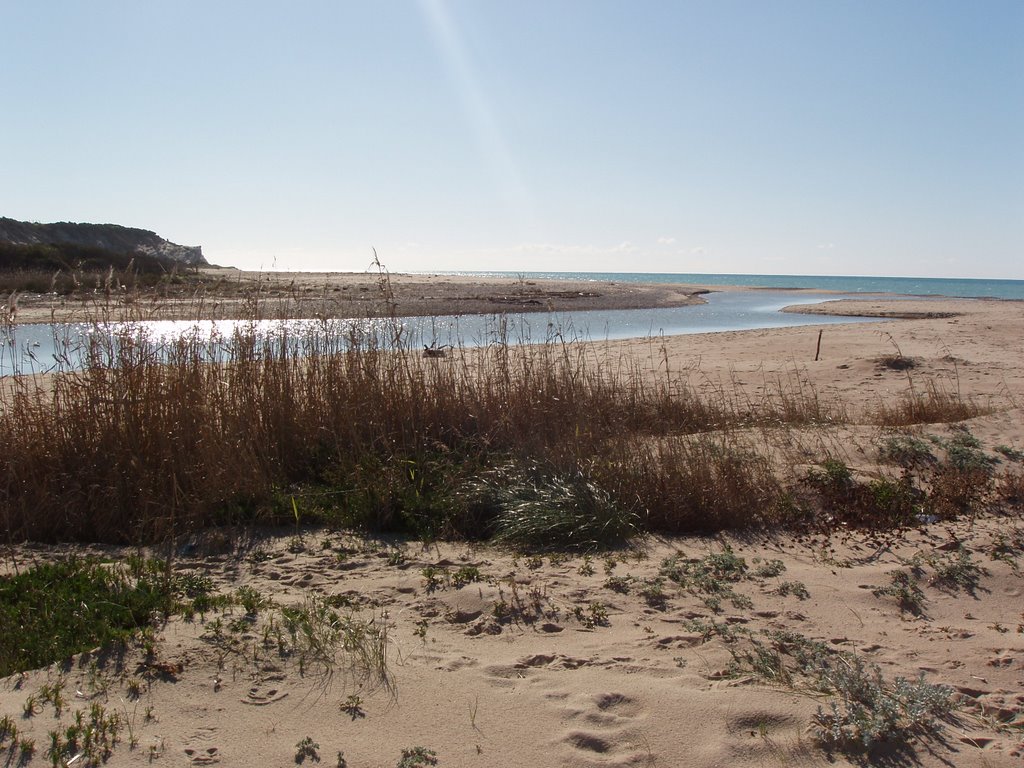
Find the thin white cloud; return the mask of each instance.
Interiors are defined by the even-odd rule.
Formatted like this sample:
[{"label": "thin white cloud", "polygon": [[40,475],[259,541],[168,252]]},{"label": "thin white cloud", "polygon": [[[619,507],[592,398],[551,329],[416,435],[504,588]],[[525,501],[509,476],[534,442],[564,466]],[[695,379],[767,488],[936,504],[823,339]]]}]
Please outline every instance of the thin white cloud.
[{"label": "thin white cloud", "polygon": [[592,255],[637,253],[640,249],[628,240],[613,246],[601,246],[590,244],[542,243],[520,243],[507,248],[485,249],[491,251],[498,251],[512,253],[543,253],[549,255]]},{"label": "thin white cloud", "polygon": [[677,241],[675,237],[660,237],[656,240],[658,245],[674,245]]}]

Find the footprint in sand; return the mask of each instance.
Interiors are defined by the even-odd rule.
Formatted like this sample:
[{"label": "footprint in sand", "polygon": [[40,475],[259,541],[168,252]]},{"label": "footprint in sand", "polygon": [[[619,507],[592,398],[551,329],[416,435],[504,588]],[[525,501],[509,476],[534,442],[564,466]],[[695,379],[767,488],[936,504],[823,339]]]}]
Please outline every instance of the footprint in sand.
[{"label": "footprint in sand", "polygon": [[189,747],[184,750],[184,751],[191,765],[208,765],[220,762],[220,753],[218,747],[211,747],[199,750]]},{"label": "footprint in sand", "polygon": [[568,696],[548,695],[549,700],[557,700],[563,703],[563,715],[567,720],[578,721],[584,727],[572,728],[562,733],[558,741],[573,751],[575,759],[592,760],[601,765],[613,764],[630,765],[650,757],[646,752],[640,752],[637,748],[641,740],[636,721],[644,717],[643,709],[639,701],[627,695],[617,692],[604,692],[589,696]]},{"label": "footprint in sand", "polygon": [[203,746],[214,738],[217,732],[216,728],[203,727],[195,731],[184,750],[185,754],[191,765],[208,765],[220,762],[221,756],[219,748],[215,746]]},{"label": "footprint in sand", "polygon": [[257,706],[266,706],[274,703],[286,697],[288,693],[275,684],[270,685],[253,685],[240,700],[242,703]]}]

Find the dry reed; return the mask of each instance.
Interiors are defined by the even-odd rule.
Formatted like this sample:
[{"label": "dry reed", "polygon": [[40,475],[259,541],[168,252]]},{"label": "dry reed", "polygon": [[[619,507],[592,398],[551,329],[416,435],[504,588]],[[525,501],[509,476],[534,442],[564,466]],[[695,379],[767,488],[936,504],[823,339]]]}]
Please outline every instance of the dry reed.
[{"label": "dry reed", "polygon": [[[542,344],[514,345],[500,320],[491,344],[477,349],[456,348],[444,358],[421,356],[399,322],[386,314],[352,323],[324,320],[296,334],[284,324],[267,334],[259,323],[261,304],[253,297],[246,322],[219,336],[192,331],[170,340],[153,338],[141,324],[98,324],[83,348],[67,352],[56,373],[11,377],[0,390],[0,424],[6,447],[0,458],[0,518],[9,540],[153,542],[208,526],[261,520],[281,522],[307,514],[335,524],[410,531],[425,536],[487,537],[494,520],[467,501],[463,487],[498,466],[545,466],[552,477],[584,476],[648,529],[676,532],[773,523],[794,518],[791,504],[764,457],[742,448],[732,436],[741,428],[843,421],[843,408],[823,401],[806,382],[779,382],[772,394],[755,403],[738,401],[733,395],[699,396],[669,378],[648,377],[635,361],[602,362],[590,346],[554,333]],[[928,389],[923,413],[916,398],[912,417],[975,412],[972,406]],[[907,423],[908,414],[883,411],[879,416],[888,423]]]}]

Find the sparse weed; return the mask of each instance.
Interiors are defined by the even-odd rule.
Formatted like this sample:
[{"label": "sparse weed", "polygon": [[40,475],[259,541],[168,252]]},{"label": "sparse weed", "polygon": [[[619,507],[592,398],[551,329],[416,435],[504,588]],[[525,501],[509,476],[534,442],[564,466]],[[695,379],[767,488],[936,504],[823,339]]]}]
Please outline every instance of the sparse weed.
[{"label": "sparse weed", "polygon": [[341,705],[341,711],[349,715],[352,721],[366,717],[366,713],[362,706],[362,698],[358,695],[354,694],[349,696]]},{"label": "sparse weed", "polygon": [[391,687],[391,674],[387,664],[388,626],[383,616],[379,621],[367,621],[352,615],[340,615],[321,597],[309,594],[301,605],[281,607],[282,623],[292,642],[293,652],[299,657],[300,669],[312,664],[328,675],[332,674],[340,659],[345,669],[358,678]]},{"label": "sparse weed", "polygon": [[1007,459],[1013,462],[1024,462],[1024,451],[1005,445],[1000,444],[993,448],[994,451],[1001,454]]},{"label": "sparse weed", "polygon": [[662,577],[679,585],[700,599],[712,612],[719,613],[722,609],[722,601],[728,599],[735,607],[744,609],[752,607],[751,599],[734,591],[731,585],[746,578],[749,569],[745,560],[734,553],[727,544],[721,552],[710,554],[700,559],[686,559],[678,555],[666,559],[662,564],[659,572]]},{"label": "sparse weed", "polygon": [[912,435],[900,433],[887,437],[882,443],[879,449],[880,457],[884,460],[892,462],[907,469],[927,467],[937,463],[937,459],[928,442]]},{"label": "sparse weed", "polygon": [[1017,529],[1013,534],[997,533],[994,537],[989,552],[990,559],[1004,562],[1015,571],[1019,571],[1018,558],[1019,554],[1024,548],[1024,534]]},{"label": "sparse weed", "polygon": [[872,590],[875,597],[888,596],[895,597],[901,610],[917,615],[922,615],[924,611],[925,596],[919,585],[917,578],[912,573],[902,570],[890,571],[890,585],[883,587],[877,587]]},{"label": "sparse weed", "polygon": [[483,581],[483,577],[478,567],[474,566],[462,566],[453,573],[450,578],[450,584],[455,589],[459,589],[471,583]]},{"label": "sparse weed", "polygon": [[260,610],[271,605],[271,601],[254,588],[249,586],[242,586],[236,592],[236,599],[245,611],[247,615],[254,616],[258,614]]},{"label": "sparse weed", "polygon": [[638,591],[638,593],[650,607],[660,610],[664,610],[667,607],[668,597],[663,587],[663,579],[655,578],[644,582]]},{"label": "sparse weed", "polygon": [[839,749],[869,748],[882,741],[908,741],[918,736],[937,732],[941,727],[941,720],[955,708],[950,687],[927,683],[923,675],[913,682],[898,677],[891,681],[885,679],[879,667],[867,663],[857,655],[833,650],[821,643],[791,632],[771,632],[762,638],[749,637],[745,646],[730,646],[737,670],[748,670],[769,683],[826,695],[830,698],[825,707],[820,707],[814,721],[820,738],[831,747]]},{"label": "sparse weed", "polygon": [[576,606],[573,611],[574,616],[580,624],[589,629],[597,627],[609,626],[609,621],[608,612],[606,606],[602,603],[598,601],[594,601],[585,609],[581,606]]},{"label": "sparse weed", "polygon": [[320,763],[320,758],[319,751],[320,745],[307,735],[296,744],[296,752],[294,758],[295,764],[302,764],[308,759],[312,762]]},{"label": "sparse weed", "polygon": [[973,596],[979,585],[980,578],[987,573],[984,568],[975,563],[969,550],[963,547],[958,547],[953,553],[935,553],[926,558],[926,562],[931,566],[934,573],[929,583],[952,590],[961,589]]},{"label": "sparse weed", "polygon": [[397,768],[420,768],[424,766],[431,766],[438,765],[438,761],[435,751],[419,746],[410,748],[406,748],[402,750],[401,758],[397,764]]},{"label": "sparse weed", "polygon": [[990,412],[991,408],[980,405],[971,400],[962,398],[958,393],[945,390],[935,380],[929,380],[922,391],[912,386],[894,403],[881,404],[873,414],[874,422],[882,426],[891,427],[901,427],[918,424],[956,423]]},{"label": "sparse weed", "polygon": [[443,569],[433,566],[428,566],[421,571],[424,581],[424,587],[427,593],[430,594],[444,587],[445,582]]},{"label": "sparse weed", "polygon": [[779,596],[787,596],[792,595],[801,600],[809,599],[810,595],[805,585],[799,581],[786,581],[779,584],[775,591]]},{"label": "sparse weed", "polygon": [[782,574],[786,569],[784,562],[778,559],[771,559],[755,568],[751,575],[755,578],[763,579],[776,577]]},{"label": "sparse weed", "polygon": [[632,578],[627,576],[609,576],[604,583],[604,587],[612,591],[622,594],[629,594]]}]

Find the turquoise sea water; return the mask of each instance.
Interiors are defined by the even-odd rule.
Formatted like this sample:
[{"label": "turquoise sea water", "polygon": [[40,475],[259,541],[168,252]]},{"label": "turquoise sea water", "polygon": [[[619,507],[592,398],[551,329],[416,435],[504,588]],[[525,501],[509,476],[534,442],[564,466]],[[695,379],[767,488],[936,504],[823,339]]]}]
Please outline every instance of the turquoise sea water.
[{"label": "turquoise sea water", "polygon": [[835,291],[846,293],[892,293],[908,295],[1010,299],[1024,300],[1024,280],[1008,280],[853,276],[760,275],[746,274],[566,272],[451,272],[447,274],[511,277],[522,277],[528,279],[558,279],[653,283],[682,283],[702,285],[728,285],[773,288],[796,288]]}]

